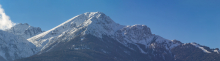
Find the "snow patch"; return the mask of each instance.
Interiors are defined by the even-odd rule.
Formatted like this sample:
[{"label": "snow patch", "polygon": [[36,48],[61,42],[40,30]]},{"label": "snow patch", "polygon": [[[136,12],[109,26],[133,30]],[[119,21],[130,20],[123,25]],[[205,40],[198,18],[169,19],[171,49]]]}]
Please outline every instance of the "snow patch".
[{"label": "snow patch", "polygon": [[219,54],[220,51],[219,50],[215,50],[213,51]]},{"label": "snow patch", "polygon": [[136,45],[138,48],[142,53],[147,54],[147,51],[146,53],[143,49],[142,51],[142,47],[141,49],[140,46],[136,44],[133,45]]},{"label": "snow patch", "polygon": [[85,38],[86,37],[81,37],[81,41],[83,41]]},{"label": "snow patch", "polygon": [[206,53],[212,53],[206,50],[206,49],[195,43],[189,43],[196,47],[200,48],[202,50]]}]

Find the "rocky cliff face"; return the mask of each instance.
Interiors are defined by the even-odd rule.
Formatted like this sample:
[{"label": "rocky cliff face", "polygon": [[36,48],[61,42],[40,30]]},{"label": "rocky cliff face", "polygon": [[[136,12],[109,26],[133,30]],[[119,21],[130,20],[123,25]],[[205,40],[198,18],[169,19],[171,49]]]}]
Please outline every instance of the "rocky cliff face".
[{"label": "rocky cliff face", "polygon": [[186,43],[181,45],[180,45],[175,48],[172,49],[172,53],[174,54],[174,57],[176,61],[220,61],[220,54],[217,52],[215,52],[215,50],[218,51],[216,50],[218,49],[212,49],[208,47],[199,45],[200,44],[194,43]]}]

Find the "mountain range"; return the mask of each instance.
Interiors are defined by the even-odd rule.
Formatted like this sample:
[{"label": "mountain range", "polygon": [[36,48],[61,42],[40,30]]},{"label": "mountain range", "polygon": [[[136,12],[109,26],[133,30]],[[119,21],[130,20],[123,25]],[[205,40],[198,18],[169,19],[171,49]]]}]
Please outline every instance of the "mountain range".
[{"label": "mountain range", "polygon": [[127,26],[116,23],[108,16],[101,12],[88,12],[76,16],[53,28],[47,31],[43,31],[38,27],[33,27],[27,24],[28,23],[22,24],[18,24],[11,28],[0,32],[0,61],[14,61],[12,60],[19,61],[220,61],[220,53],[219,55],[220,50],[218,48],[212,49],[206,46],[201,45],[196,43],[183,43],[177,40],[169,40],[162,37],[158,35],[152,34],[150,28],[145,25],[132,25]]}]

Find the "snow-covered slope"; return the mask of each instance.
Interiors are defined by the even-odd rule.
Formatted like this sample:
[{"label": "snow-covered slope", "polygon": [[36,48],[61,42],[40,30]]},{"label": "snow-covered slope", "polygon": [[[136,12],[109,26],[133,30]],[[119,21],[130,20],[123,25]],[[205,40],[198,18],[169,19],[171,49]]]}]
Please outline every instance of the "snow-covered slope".
[{"label": "snow-covered slope", "polygon": [[211,53],[211,52],[207,50],[203,47],[199,45],[196,43],[189,43],[196,47],[202,50],[206,53]]},{"label": "snow-covered slope", "polygon": [[27,24],[28,23],[21,24],[23,23],[20,23],[14,26],[9,29],[4,30],[15,35],[18,35],[23,37],[27,39],[38,34],[42,33],[42,32],[41,28],[37,27],[33,27]]},{"label": "snow-covered slope", "polygon": [[[145,45],[146,48],[148,48],[149,48],[149,47],[154,49],[157,48],[164,48],[169,51],[173,48],[177,46],[182,44],[183,43],[176,41],[178,40],[169,40],[161,37],[157,35],[152,34],[150,28],[145,25],[135,25],[131,26],[127,26],[117,31],[115,34],[116,39],[120,42],[126,46],[128,46],[128,43],[134,44],[137,45],[136,44],[140,44]],[[144,53],[147,52],[142,50],[142,49],[146,49],[144,48],[139,48],[143,54]],[[139,47],[138,45],[137,46]]]},{"label": "snow-covered slope", "polygon": [[215,53],[219,54],[219,52],[220,52],[218,48],[214,49],[211,49],[205,46],[199,45],[198,43],[192,42],[194,43],[186,43],[182,45],[189,44],[190,44],[200,49],[205,53]]},{"label": "snow-covered slope", "polygon": [[10,61],[16,59],[28,57],[34,54],[35,54],[34,51],[36,47],[31,43],[29,42],[24,38],[20,36],[15,35],[4,31],[0,30],[0,57],[2,57],[6,60]]}]

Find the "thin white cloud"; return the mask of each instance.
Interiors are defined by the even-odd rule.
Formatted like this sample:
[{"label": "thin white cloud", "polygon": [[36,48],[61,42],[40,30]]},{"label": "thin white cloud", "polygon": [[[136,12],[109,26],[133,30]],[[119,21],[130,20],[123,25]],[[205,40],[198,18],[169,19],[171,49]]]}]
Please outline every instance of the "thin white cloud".
[{"label": "thin white cloud", "polygon": [[17,23],[13,23],[10,19],[10,17],[5,14],[4,10],[0,4],[0,30],[4,30],[10,28],[16,24]]}]

